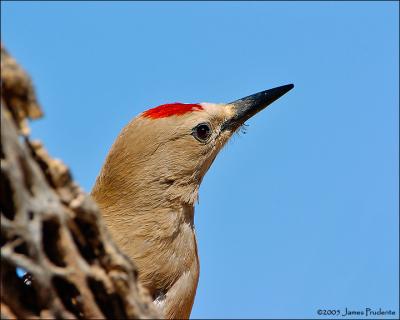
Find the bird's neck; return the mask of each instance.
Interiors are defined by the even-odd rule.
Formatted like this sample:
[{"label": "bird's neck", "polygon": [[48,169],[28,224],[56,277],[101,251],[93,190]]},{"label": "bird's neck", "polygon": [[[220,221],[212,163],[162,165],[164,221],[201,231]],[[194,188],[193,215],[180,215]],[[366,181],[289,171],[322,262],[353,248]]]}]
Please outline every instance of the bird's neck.
[{"label": "bird's neck", "polygon": [[[159,245],[165,248],[174,248],[173,242],[179,239],[178,235],[187,239],[194,238],[194,203],[197,198],[198,185],[188,180],[175,178],[137,165],[130,165],[114,158],[111,152],[98,178],[92,191],[92,195],[102,211],[108,227],[117,243],[123,248],[129,248],[132,252],[132,243],[146,243]],[[134,252],[146,251],[146,248],[139,248],[135,245]],[[134,258],[138,254],[134,253],[130,256]],[[181,243],[185,243],[184,239],[180,239]],[[180,248],[175,248],[178,253]]]},{"label": "bird's neck", "polygon": [[[198,275],[198,257],[194,226],[194,205],[183,202],[172,201],[167,197],[163,199],[155,198],[145,198],[146,202],[141,200],[147,195],[137,189],[135,197],[129,197],[122,188],[119,197],[112,193],[108,193],[100,183],[95,186],[92,194],[103,213],[107,227],[113,238],[124,253],[128,255],[137,265],[141,282],[153,295],[160,291],[168,291],[181,275],[190,270],[197,270],[193,276],[191,285],[194,289],[197,285]],[[150,203],[163,203],[163,205],[154,206]]]}]

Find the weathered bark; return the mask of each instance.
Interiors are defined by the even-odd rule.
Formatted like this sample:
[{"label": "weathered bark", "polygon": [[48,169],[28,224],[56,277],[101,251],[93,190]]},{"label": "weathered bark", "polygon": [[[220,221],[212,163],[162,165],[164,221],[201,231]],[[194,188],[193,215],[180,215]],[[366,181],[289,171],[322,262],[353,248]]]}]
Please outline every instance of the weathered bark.
[{"label": "weathered bark", "polygon": [[108,234],[99,210],[95,204],[73,181],[69,170],[61,161],[50,157],[40,143],[30,140],[26,119],[40,117],[42,113],[36,99],[29,77],[2,47],[1,54],[1,174],[0,192],[1,212],[1,318],[160,318],[146,292],[137,281],[137,271],[132,262],[120,252]]}]

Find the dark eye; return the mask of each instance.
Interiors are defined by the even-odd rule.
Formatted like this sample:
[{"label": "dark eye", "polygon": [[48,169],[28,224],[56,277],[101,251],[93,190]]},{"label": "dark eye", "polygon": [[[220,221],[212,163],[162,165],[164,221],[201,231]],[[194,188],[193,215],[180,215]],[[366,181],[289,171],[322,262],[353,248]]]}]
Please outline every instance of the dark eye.
[{"label": "dark eye", "polygon": [[204,142],[208,140],[208,139],[211,135],[211,129],[209,124],[205,123],[202,123],[193,128],[192,133],[192,134],[195,138],[201,142]]}]

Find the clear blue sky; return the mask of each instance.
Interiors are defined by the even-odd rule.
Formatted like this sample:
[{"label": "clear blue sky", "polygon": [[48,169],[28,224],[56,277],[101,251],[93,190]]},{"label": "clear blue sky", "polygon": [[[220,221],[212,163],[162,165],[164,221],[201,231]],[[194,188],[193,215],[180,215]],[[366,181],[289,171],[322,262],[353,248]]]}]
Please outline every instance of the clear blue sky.
[{"label": "clear blue sky", "polygon": [[3,43],[32,76],[46,117],[32,124],[33,136],[44,141],[51,154],[64,160],[71,168],[75,178],[86,191],[90,190],[110,146],[122,127],[140,111],[168,102],[227,102],[261,90],[293,82],[296,88],[250,121],[247,133],[234,139],[219,156],[203,182],[195,218],[201,263],[201,275],[192,318],[264,318],[317,317],[317,309],[390,309],[399,312],[398,232],[399,218],[399,124],[399,26],[397,2],[276,2],[94,3],[26,3],[1,2],[1,35]]}]

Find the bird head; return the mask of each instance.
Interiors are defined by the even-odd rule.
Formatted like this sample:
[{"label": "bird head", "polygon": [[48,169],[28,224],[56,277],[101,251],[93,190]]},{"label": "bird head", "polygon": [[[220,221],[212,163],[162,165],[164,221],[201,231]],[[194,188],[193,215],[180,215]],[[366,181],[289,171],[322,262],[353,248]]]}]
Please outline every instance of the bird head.
[{"label": "bird head", "polygon": [[138,210],[151,209],[170,203],[178,203],[192,205],[197,199],[199,186],[205,174],[213,162],[218,153],[232,136],[247,120],[293,88],[292,84],[257,93],[241,99],[225,104],[204,103],[194,104],[175,103],[162,105],[145,111],[132,120],[121,132],[110,152],[93,192],[96,194],[96,189],[107,184],[107,192],[97,192],[97,202],[101,202],[104,196],[110,204],[110,196],[114,201],[128,206],[134,204]]}]

